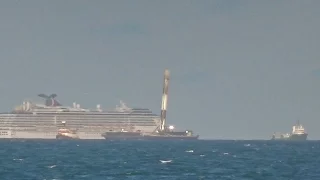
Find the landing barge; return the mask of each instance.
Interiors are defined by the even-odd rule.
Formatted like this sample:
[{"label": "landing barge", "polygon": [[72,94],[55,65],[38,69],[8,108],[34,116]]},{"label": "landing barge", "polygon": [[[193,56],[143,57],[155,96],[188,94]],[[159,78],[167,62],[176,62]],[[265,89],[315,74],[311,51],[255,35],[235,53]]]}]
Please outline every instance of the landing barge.
[{"label": "landing barge", "polygon": [[199,136],[200,135],[194,135],[192,131],[193,130],[179,131],[174,131],[173,132],[174,128],[173,126],[169,126],[168,129],[166,126],[164,131],[159,131],[151,134],[145,135],[144,134],[144,139],[147,140],[198,140]]},{"label": "landing barge", "polygon": [[194,135],[192,130],[179,131],[175,131],[175,130],[174,126],[166,126],[166,116],[168,96],[169,75],[169,70],[166,69],[164,73],[163,89],[162,102],[161,109],[160,124],[156,129],[156,130],[151,133],[140,131],[133,131],[128,128],[126,128],[130,130],[126,130],[122,129],[122,130],[117,132],[111,131],[103,133],[101,136],[108,140],[198,140],[199,136],[200,135]]}]

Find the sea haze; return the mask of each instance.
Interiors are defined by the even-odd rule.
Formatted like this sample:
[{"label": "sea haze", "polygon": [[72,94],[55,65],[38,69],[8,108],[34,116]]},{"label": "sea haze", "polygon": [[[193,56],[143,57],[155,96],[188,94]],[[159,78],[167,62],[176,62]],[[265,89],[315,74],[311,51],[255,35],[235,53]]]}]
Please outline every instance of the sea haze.
[{"label": "sea haze", "polygon": [[226,179],[230,180],[253,179],[269,180],[282,179],[315,179],[320,177],[320,172],[318,168],[320,144],[318,141],[294,142],[248,141],[210,141],[202,140],[189,142],[183,141],[173,141],[169,142],[161,141],[154,142],[148,141],[107,141],[103,140],[85,141],[30,140],[1,140],[0,143],[1,148],[0,152],[1,164],[0,175],[2,180],[29,180],[44,179],[69,180],[88,179],[92,180],[109,179],[135,179],[139,180],[166,179],[188,179],[192,180],[199,179]]}]

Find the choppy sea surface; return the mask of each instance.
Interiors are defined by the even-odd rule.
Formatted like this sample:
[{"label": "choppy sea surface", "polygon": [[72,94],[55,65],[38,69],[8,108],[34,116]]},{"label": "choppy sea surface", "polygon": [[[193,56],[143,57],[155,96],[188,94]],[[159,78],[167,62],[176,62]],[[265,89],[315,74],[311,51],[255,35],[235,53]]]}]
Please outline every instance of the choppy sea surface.
[{"label": "choppy sea surface", "polygon": [[0,180],[7,180],[80,180],[84,179],[97,180],[119,179],[156,180],[162,179],[171,180],[195,180],[199,179],[242,180],[249,179],[260,180],[287,180],[295,179],[299,180],[320,179],[320,141],[292,142],[250,141],[216,141],[202,140],[189,142],[185,141],[110,141],[102,140],[80,141],[52,140],[0,140]]}]

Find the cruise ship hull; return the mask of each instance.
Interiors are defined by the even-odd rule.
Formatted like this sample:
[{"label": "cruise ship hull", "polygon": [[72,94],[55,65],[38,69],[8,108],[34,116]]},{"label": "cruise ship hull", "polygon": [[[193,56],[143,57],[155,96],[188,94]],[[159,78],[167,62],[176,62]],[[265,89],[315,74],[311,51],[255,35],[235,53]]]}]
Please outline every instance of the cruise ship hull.
[{"label": "cruise ship hull", "polygon": [[64,135],[56,135],[56,139],[69,139],[67,140],[75,139],[79,139],[79,137],[76,137]]},{"label": "cruise ship hull", "polygon": [[[29,131],[24,131],[18,130],[20,131],[10,130],[0,130],[1,136],[0,134],[0,139],[57,139],[57,129],[51,129],[53,130],[41,131],[35,131],[37,130]],[[94,139],[104,139],[99,132],[85,131],[81,131],[77,133],[79,139],[89,139],[87,140]]]},{"label": "cruise ship hull", "polygon": [[[0,139],[5,139],[9,138],[16,139],[56,139],[57,132],[59,128],[56,124],[53,117],[53,124],[51,119],[49,116],[48,120],[44,119],[37,119],[37,115],[23,118],[19,118],[14,117],[15,119],[8,121],[7,118],[3,121],[14,125],[10,126],[0,126]],[[78,129],[77,135],[79,136],[79,139],[105,139],[100,135],[104,132],[124,128],[128,125],[126,122],[124,123],[119,120],[119,124],[109,124],[110,119],[106,118],[104,119],[105,123],[101,126],[94,120],[95,116],[91,116],[93,117],[87,118],[90,120],[74,121],[67,121],[69,122],[68,126],[73,129]],[[155,130],[157,126],[156,122],[152,121],[151,116],[148,123],[145,127],[142,123],[138,124],[140,119],[134,116],[127,115],[127,119],[134,118],[137,124],[132,124],[136,130],[141,130],[145,132],[151,132]],[[22,124],[24,119],[30,119],[34,117],[34,120],[30,121],[27,128],[23,128],[24,124]],[[34,125],[40,121],[46,125],[46,127],[38,127]],[[55,116],[60,120],[68,120],[66,116],[65,117]],[[119,115],[113,115],[119,117],[123,118],[123,116]],[[146,121],[145,119],[141,118],[141,121]],[[92,124],[88,125],[91,119]],[[20,121],[22,122],[20,128]],[[75,123],[80,124],[80,125],[73,124]],[[72,116],[69,117],[72,118]]]},{"label": "cruise ship hull", "polygon": [[2,136],[1,134],[0,139],[8,138],[9,139],[55,139],[57,133],[53,131],[51,132],[46,131],[48,132],[34,131],[23,131],[5,130],[1,130]]},{"label": "cruise ship hull", "polygon": [[56,135],[56,139],[79,139],[79,136],[75,134],[67,133],[59,133]]}]

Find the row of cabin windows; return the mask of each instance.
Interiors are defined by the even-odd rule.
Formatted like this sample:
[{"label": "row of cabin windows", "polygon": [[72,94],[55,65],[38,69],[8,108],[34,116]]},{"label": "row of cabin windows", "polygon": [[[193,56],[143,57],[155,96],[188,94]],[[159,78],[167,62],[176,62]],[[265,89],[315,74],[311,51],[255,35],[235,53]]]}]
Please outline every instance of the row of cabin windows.
[{"label": "row of cabin windows", "polygon": [[[90,122],[67,122],[67,126],[73,125],[77,125],[94,126],[109,126],[114,125],[137,126],[152,125],[156,125],[160,123],[150,122],[146,122],[132,123],[128,123],[102,122],[94,122],[96,123]],[[21,122],[14,122],[10,123],[0,123],[0,127],[20,126],[33,126],[50,125],[63,126],[63,124],[59,122]]]},{"label": "row of cabin windows", "polygon": [[48,115],[42,115],[36,114],[38,115],[27,115],[9,116],[0,116],[0,118],[18,118],[23,117],[21,118],[26,118],[31,117],[29,118],[40,117],[59,117],[75,117],[96,118],[100,118],[118,117],[132,117],[139,116],[143,117],[147,116],[154,117],[159,117],[159,115],[155,114],[125,114],[121,115],[117,114],[99,115],[89,115],[91,114],[83,115],[76,115],[78,114],[72,115],[63,115],[59,114],[55,115],[56,114]]},{"label": "row of cabin windows", "polygon": [[8,131],[0,131],[0,135],[8,135]]},{"label": "row of cabin windows", "polygon": [[112,122],[110,121],[119,122],[153,122],[158,120],[148,119],[16,119],[14,120],[0,120],[0,123],[17,122],[36,122],[57,121],[67,121],[84,122]]},{"label": "row of cabin windows", "polygon": [[[125,122],[115,122],[117,121],[111,122],[87,122],[71,121],[67,121],[67,125],[70,124],[94,124],[92,125],[101,124],[107,124],[105,125],[114,124],[118,124],[135,125],[152,124],[157,124],[154,122],[129,122],[131,123]],[[0,127],[2,125],[15,125],[13,124],[20,125],[20,124],[23,125],[23,124],[30,125],[49,124],[60,124],[62,123],[58,121],[56,122],[48,121],[50,122],[43,122],[37,121],[39,122],[16,122],[4,123],[0,123]]]},{"label": "row of cabin windows", "polygon": [[[81,124],[73,124],[68,126],[69,127],[103,127],[107,128],[112,127],[127,127],[127,125],[116,125],[118,124],[106,125],[98,124],[94,126],[89,126]],[[23,128],[24,127],[29,128],[33,128],[50,127],[58,127],[58,126],[53,124],[51,125],[46,124],[46,125],[44,124],[42,125],[37,125],[39,126],[33,125],[34,126],[28,125],[12,125],[11,127]],[[140,126],[153,127],[157,125],[152,124],[145,124]]]},{"label": "row of cabin windows", "polygon": [[[21,131],[33,133],[37,132],[36,130],[26,129],[16,129],[13,131],[11,131],[11,134],[7,131],[0,131],[0,135],[12,135],[16,134],[14,133],[17,132]],[[82,133],[87,134],[100,134],[107,131],[110,131],[110,129],[99,129],[101,130],[97,130],[90,132],[87,131],[83,132],[79,131]],[[41,133],[49,134],[53,135],[51,134],[56,134],[56,130],[54,129],[49,129],[51,130],[47,130],[47,132],[38,132]]]},{"label": "row of cabin windows", "polygon": [[[31,133],[38,132],[43,133],[43,131],[47,131],[47,133],[57,133],[55,132],[59,129],[58,128],[52,129],[32,129],[24,128],[21,128],[17,129],[10,130],[13,131],[20,132],[18,131],[33,132]],[[92,131],[92,133],[99,132],[104,132],[110,129],[111,128],[103,128],[105,129],[101,129]]]},{"label": "row of cabin windows", "polygon": [[92,121],[98,121],[96,120],[105,121],[112,121],[110,120],[121,121],[153,121],[155,119],[159,119],[157,118],[149,118],[151,117],[145,118],[141,118],[137,117],[133,118],[79,118],[75,117],[73,118],[23,118],[5,119],[0,119],[0,123],[2,121],[44,121],[61,120],[78,120],[85,121],[83,120]]}]

